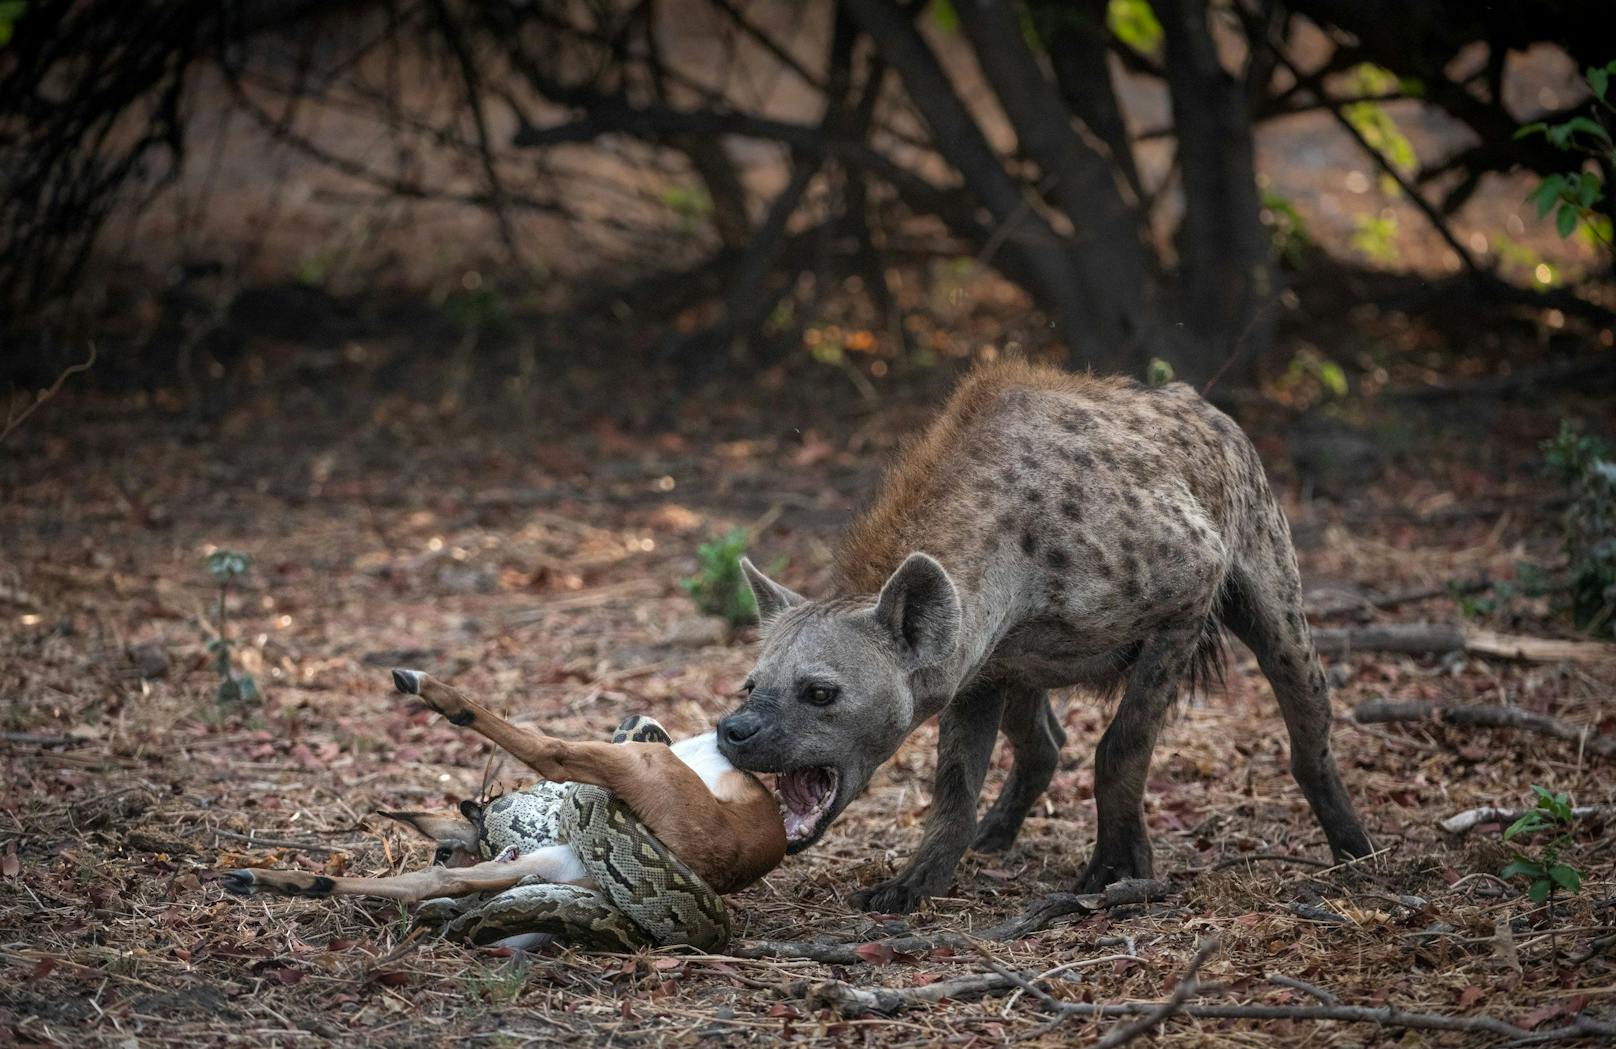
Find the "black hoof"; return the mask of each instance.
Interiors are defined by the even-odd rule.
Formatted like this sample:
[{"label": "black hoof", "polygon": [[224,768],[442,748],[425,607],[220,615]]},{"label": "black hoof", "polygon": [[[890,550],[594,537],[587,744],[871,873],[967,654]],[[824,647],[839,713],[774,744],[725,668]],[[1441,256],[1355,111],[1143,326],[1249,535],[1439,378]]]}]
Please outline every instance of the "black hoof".
[{"label": "black hoof", "polygon": [[229,892],[239,895],[252,895],[256,890],[256,875],[252,869],[238,869],[222,873],[218,880],[222,888]]},{"label": "black hoof", "polygon": [[396,668],[391,671],[396,689],[401,693],[413,695],[419,695],[422,676],[420,671],[410,669]]}]

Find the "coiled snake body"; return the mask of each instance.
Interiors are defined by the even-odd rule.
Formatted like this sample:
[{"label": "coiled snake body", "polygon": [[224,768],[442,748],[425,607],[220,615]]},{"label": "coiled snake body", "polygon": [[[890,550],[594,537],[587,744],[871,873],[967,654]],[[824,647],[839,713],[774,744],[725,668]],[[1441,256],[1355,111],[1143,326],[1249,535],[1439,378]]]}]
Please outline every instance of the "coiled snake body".
[{"label": "coiled snake body", "polygon": [[[513,848],[520,854],[561,843],[570,846],[594,881],[596,888],[548,883],[520,884],[472,907],[449,920],[444,933],[451,938],[482,945],[522,933],[549,933],[568,943],[596,949],[632,950],[648,946],[686,945],[710,952],[722,948],[730,938],[729,918],[719,895],[672,853],[641,822],[630,808],[602,786],[545,781],[496,799],[477,810],[475,805],[463,807],[478,825],[478,846],[487,859]],[[613,735],[612,742],[672,743],[668,734],[652,718],[637,716],[626,719]],[[430,901],[422,907],[423,916],[458,910],[457,903]]]}]

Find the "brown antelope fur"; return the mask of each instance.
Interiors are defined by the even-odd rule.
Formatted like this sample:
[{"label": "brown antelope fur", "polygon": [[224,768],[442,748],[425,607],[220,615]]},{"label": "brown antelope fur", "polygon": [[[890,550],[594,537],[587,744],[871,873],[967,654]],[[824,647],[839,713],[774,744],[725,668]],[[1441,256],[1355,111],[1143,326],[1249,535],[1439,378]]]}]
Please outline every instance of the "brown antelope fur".
[{"label": "brown antelope fur", "polygon": [[628,805],[655,836],[718,893],[730,893],[750,885],[778,866],[786,852],[779,805],[773,793],[750,773],[730,768],[718,774],[711,787],[667,745],[654,743],[570,742],[517,727],[443,682],[421,674],[418,695],[453,724],[476,731],[549,780],[588,783],[607,788]]},{"label": "brown antelope fur", "polygon": [[[731,893],[747,887],[778,866],[785,854],[786,842],[780,805],[773,793],[753,774],[735,769],[718,752],[712,733],[673,744],[570,742],[517,727],[449,685],[416,671],[395,671],[395,679],[455,725],[476,731],[549,780],[596,784],[611,791],[634,811],[652,833],[717,893]],[[422,813],[385,813],[439,842],[438,861],[449,865],[382,878],[324,876],[302,871],[248,869],[222,875],[231,891],[310,896],[347,895],[375,896],[407,902],[507,889],[530,877],[561,884],[593,885],[573,850],[564,843],[469,865],[455,865],[476,854],[476,828],[469,820]]]},{"label": "brown antelope fur", "polygon": [[[719,748],[737,767],[779,773],[781,783],[808,784],[799,807],[812,814],[790,839],[791,852],[812,844],[919,723],[939,716],[939,764],[920,848],[898,877],[854,896],[855,906],[898,913],[947,888],[965,848],[1002,849],[1012,844],[1028,811],[1050,782],[1065,735],[1048,703],[1048,690],[1073,686],[1122,696],[1094,755],[1097,841],[1078,888],[1085,892],[1153,870],[1142,799],[1155,740],[1182,686],[1215,679],[1225,626],[1252,650],[1273,689],[1290,736],[1292,770],[1338,859],[1372,851],[1331,756],[1329,692],[1302,611],[1300,579],[1286,521],[1250,442],[1234,422],[1182,383],[1155,387],[1007,361],[974,371],[891,469],[868,512],[852,526],[839,549],[831,598],[808,601],[742,562],[759,605],[761,646],[742,706],[719,722]],[[1004,790],[979,824],[977,803],[998,731],[1005,735],[1015,760]]]}]

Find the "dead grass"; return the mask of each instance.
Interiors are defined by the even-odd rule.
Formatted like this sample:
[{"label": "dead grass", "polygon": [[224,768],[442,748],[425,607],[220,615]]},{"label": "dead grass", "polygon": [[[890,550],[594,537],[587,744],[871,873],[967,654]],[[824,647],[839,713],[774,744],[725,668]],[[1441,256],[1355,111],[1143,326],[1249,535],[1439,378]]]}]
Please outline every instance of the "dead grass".
[{"label": "dead grass", "polygon": [[[1072,1019],[1050,1030],[1044,1006],[1025,993],[933,1004],[887,1018],[815,1013],[786,989],[802,979],[904,989],[987,969],[981,955],[947,948],[838,967],[791,959],[553,953],[526,960],[407,936],[408,919],[389,903],[227,899],[198,876],[216,866],[297,865],[329,871],[390,872],[425,864],[428,850],[370,811],[431,806],[521,777],[476,740],[398,702],[384,668],[414,662],[564,736],[600,736],[628,712],[652,712],[676,734],[698,731],[726,708],[749,663],[745,642],[691,645],[690,607],[676,586],[704,532],[748,517],[758,495],[788,506],[760,541],[765,557],[791,556],[786,579],[811,591],[828,563],[827,528],[792,523],[804,505],[835,515],[871,479],[871,452],[806,461],[798,447],[759,439],[739,449],[714,437],[610,444],[600,433],[556,437],[489,430],[433,435],[364,422],[347,431],[261,403],[232,422],[239,444],[201,445],[157,414],[80,398],[71,431],[34,430],[6,472],[0,515],[0,771],[0,1039],[27,1044],[774,1044],[961,1045],[1090,1041],[1118,1022]],[[1310,997],[1272,974],[1323,987],[1346,1003],[1500,1017],[1529,1027],[1616,1013],[1616,852],[1607,829],[1583,827],[1567,859],[1584,871],[1584,892],[1548,911],[1492,877],[1508,858],[1495,827],[1451,840],[1436,822],[1473,805],[1519,804],[1533,782],[1571,792],[1581,804],[1616,804],[1612,772],[1553,740],[1428,725],[1357,727],[1344,715],[1357,700],[1386,696],[1506,702],[1610,730],[1612,678],[1581,668],[1360,656],[1336,664],[1341,764],[1384,856],[1351,870],[1323,869],[1323,840],[1288,775],[1282,724],[1250,657],[1238,654],[1226,694],[1189,705],[1159,746],[1148,801],[1159,873],[1182,885],[1170,900],[1072,920],[991,950],[1003,966],[1047,979],[1058,1001],[1155,1001],[1169,994],[1198,942],[1215,932],[1223,946],[1202,968],[1196,1002],[1306,1004]],[[966,857],[950,894],[903,920],[850,914],[844,901],[854,889],[895,872],[919,840],[936,731],[922,728],[819,846],[732,901],[740,940],[851,941],[984,930],[1075,879],[1094,834],[1089,755],[1106,713],[1081,697],[1061,698],[1070,743],[1051,791],[1008,855]],[[1394,517],[1336,532],[1305,556],[1307,575],[1394,590],[1506,565],[1531,530],[1491,518],[1438,533]],[[262,708],[222,712],[213,704],[204,552],[215,543],[254,555],[253,581],[232,615],[247,663],[268,695]],[[1476,1036],[1346,1024],[1175,1018],[1164,1027],[1176,1046],[1478,1044]],[[1465,492],[1464,473],[1427,465],[1354,503],[1371,513],[1439,490]],[[1405,619],[1453,617],[1453,603],[1440,599],[1397,611]],[[144,678],[130,652],[160,649],[167,672]],[[1345,519],[1331,507],[1292,508],[1299,520]]]}]

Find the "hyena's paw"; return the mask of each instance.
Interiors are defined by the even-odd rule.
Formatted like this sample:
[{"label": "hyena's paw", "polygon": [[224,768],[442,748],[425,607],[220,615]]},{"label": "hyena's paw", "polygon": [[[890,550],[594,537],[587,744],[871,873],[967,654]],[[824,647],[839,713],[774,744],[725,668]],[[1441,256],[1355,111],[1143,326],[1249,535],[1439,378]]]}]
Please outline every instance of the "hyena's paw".
[{"label": "hyena's paw", "polygon": [[947,888],[948,879],[936,879],[911,869],[890,880],[857,892],[850,897],[850,905],[854,910],[886,914],[904,914],[915,910],[921,902]]},{"label": "hyena's paw", "polygon": [[1151,851],[1147,840],[1141,839],[1137,841],[1110,845],[1102,842],[1096,849],[1078,882],[1076,890],[1078,894],[1099,893],[1115,882],[1133,879],[1150,879],[1152,875]]}]

